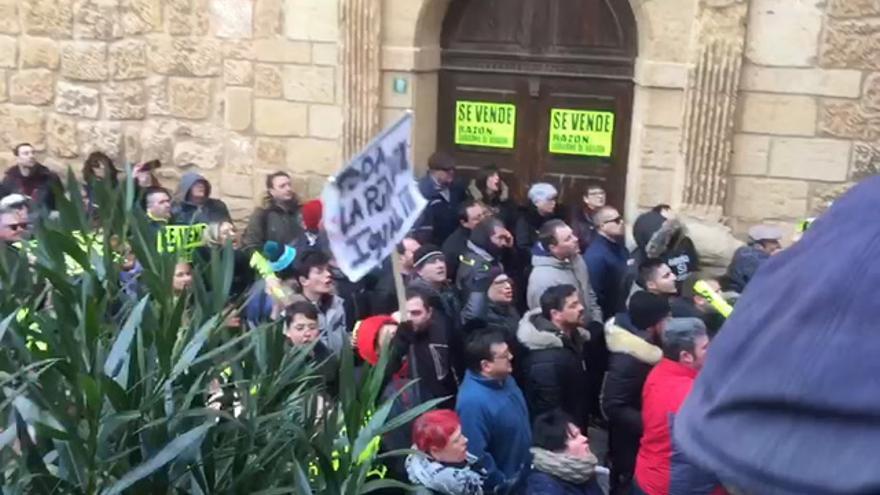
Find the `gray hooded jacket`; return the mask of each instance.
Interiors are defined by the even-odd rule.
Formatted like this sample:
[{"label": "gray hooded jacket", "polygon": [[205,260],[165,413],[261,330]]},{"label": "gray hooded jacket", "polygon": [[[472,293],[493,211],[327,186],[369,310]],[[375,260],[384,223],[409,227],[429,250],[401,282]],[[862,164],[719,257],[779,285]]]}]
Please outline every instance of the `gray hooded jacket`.
[{"label": "gray hooded jacket", "polygon": [[570,260],[560,260],[550,255],[533,254],[532,259],[533,268],[529,277],[527,293],[527,302],[529,309],[540,308],[540,298],[548,288],[559,285],[572,285],[577,289],[589,319],[584,325],[592,321],[603,322],[603,316],[595,294],[590,284],[588,271],[582,256],[575,256]]},{"label": "gray hooded jacket", "polygon": [[[230,221],[230,216],[227,206],[223,201],[210,197],[212,189],[209,181],[203,176],[195,172],[187,172],[182,177],[176,193],[172,214],[175,223],[190,225],[200,223],[207,223],[223,221]],[[200,181],[206,185],[206,198],[202,204],[197,204],[190,201],[189,195],[193,186]]]}]

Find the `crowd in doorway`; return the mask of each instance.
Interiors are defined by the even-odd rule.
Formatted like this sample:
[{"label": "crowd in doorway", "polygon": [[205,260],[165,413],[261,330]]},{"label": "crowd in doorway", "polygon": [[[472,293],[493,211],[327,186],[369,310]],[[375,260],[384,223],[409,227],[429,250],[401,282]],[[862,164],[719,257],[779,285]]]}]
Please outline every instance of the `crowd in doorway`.
[{"label": "crowd in doorway", "polygon": [[[383,353],[389,353],[383,395],[390,397],[412,380],[419,380],[396,400],[395,407],[403,410],[433,399],[444,399],[436,409],[383,437],[382,450],[414,449],[410,456],[388,460],[390,476],[438,494],[610,494],[725,493],[718,479],[683,455],[672,440],[671,423],[704,365],[711,340],[720,332],[726,317],[696,285],[734,301],[768,260],[782,249],[782,231],[764,224],[749,230],[749,243],[737,251],[724,277],[703,277],[699,249],[669,205],[659,205],[639,215],[629,230],[619,205],[610,205],[601,182],[587,185],[573,205],[562,205],[557,187],[545,181],[529,185],[524,203],[517,203],[498,169],[488,165],[467,183],[457,175],[455,157],[438,151],[430,159],[417,187],[428,203],[418,223],[397,246],[405,289],[401,309],[389,259],[359,281],[348,280],[337,266],[323,227],[321,200],[297,197],[288,173],[279,171],[266,176],[264,201],[250,215],[240,237],[228,209],[207,178],[192,171],[184,174],[174,192],[164,188],[156,175],[157,161],[138,164],[129,171],[151,231],[160,246],[178,226],[202,225],[192,256],[179,262],[174,273],[174,290],[182,294],[191,289],[193,268],[210,261],[211,247],[231,245],[235,256],[232,292],[248,298],[238,324],[246,328],[277,320],[290,346],[310,346],[328,397],[332,399],[340,371],[335,363],[345,346],[352,346],[363,366],[377,366]],[[36,223],[59,220],[55,211],[61,178],[37,161],[33,146],[23,143],[14,148],[15,164],[7,170],[0,185],[0,237],[7,252],[19,249]],[[82,165],[83,201],[87,210],[101,208],[95,188],[101,182],[117,187],[127,179],[108,156],[96,151]],[[137,259],[129,259],[122,284],[134,293],[145,290],[137,281],[144,270]],[[255,254],[265,261],[261,271],[249,262]],[[626,248],[628,231],[635,249]]]}]

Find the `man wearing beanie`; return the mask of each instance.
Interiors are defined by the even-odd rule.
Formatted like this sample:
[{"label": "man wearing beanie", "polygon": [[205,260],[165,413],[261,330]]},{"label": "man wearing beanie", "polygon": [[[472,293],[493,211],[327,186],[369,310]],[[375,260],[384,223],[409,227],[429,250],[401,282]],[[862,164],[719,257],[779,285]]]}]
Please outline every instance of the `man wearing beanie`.
[{"label": "man wearing beanie", "polygon": [[436,245],[441,245],[454,232],[458,225],[458,212],[459,206],[466,196],[465,188],[455,181],[455,170],[456,166],[454,158],[445,152],[435,152],[428,160],[428,173],[418,183],[419,190],[428,202],[415,230],[423,231],[427,239]]},{"label": "man wearing beanie", "polygon": [[435,309],[441,312],[446,319],[450,329],[456,331],[460,328],[461,314],[461,304],[454,288],[447,280],[447,266],[444,254],[438,247],[432,244],[424,244],[414,252],[413,264],[415,275],[409,284],[409,288],[418,288],[427,292],[439,301],[440,305]]},{"label": "man wearing beanie", "polygon": [[660,347],[661,336],[671,312],[668,300],[661,296],[640,290],[631,297],[628,313],[620,313],[605,324],[605,340],[609,353],[608,368],[601,396],[602,410],[609,423],[612,495],[629,494],[631,487],[640,438],[643,430],[641,414],[643,385],[650,371],[662,358],[662,351]]}]

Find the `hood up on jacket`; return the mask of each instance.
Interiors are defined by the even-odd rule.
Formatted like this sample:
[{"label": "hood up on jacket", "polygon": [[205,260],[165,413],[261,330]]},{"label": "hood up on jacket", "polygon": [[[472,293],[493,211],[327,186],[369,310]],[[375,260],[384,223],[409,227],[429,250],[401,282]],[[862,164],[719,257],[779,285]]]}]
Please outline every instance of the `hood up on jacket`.
[{"label": "hood up on jacket", "polygon": [[814,223],[798,243],[767,260],[750,283],[724,327],[712,344],[704,366],[674,424],[674,440],[689,458],[741,493],[783,495],[880,493],[880,471],[876,463],[880,434],[880,395],[876,387],[880,370],[877,313],[880,277],[880,224],[867,213],[880,211],[880,177],[872,177],[855,186]]},{"label": "hood up on jacket", "polygon": [[646,340],[620,325],[616,321],[621,318],[621,314],[608,320],[605,325],[604,330],[607,348],[612,353],[626,354],[646,364],[654,365],[660,362],[663,356],[660,348],[646,341]]},{"label": "hood up on jacket", "polygon": [[191,190],[194,185],[199,182],[204,182],[206,186],[206,198],[210,198],[212,189],[209,181],[202,175],[196,172],[186,172],[181,178],[178,188],[175,194],[176,199],[181,202],[190,203],[189,196]]},{"label": "hood up on jacket", "polygon": [[[543,316],[540,309],[535,309],[527,312],[520,321],[517,331],[517,339],[529,350],[534,351],[547,349],[562,348],[564,344],[561,331]],[[578,338],[581,343],[588,341],[590,337],[586,329],[578,328]]]},{"label": "hood up on jacket", "polygon": [[639,216],[633,226],[633,236],[639,250],[648,258],[660,258],[676,240],[686,235],[685,226],[676,218],[667,219],[661,214],[652,210]]}]

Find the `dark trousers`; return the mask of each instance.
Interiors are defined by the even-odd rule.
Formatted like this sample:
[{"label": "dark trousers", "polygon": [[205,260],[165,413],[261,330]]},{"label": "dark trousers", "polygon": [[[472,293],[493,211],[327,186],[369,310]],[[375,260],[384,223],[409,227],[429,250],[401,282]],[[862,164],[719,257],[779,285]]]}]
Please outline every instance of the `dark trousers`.
[{"label": "dark trousers", "polygon": [[638,485],[638,483],[634,480],[633,479],[630,495],[647,495]]}]

